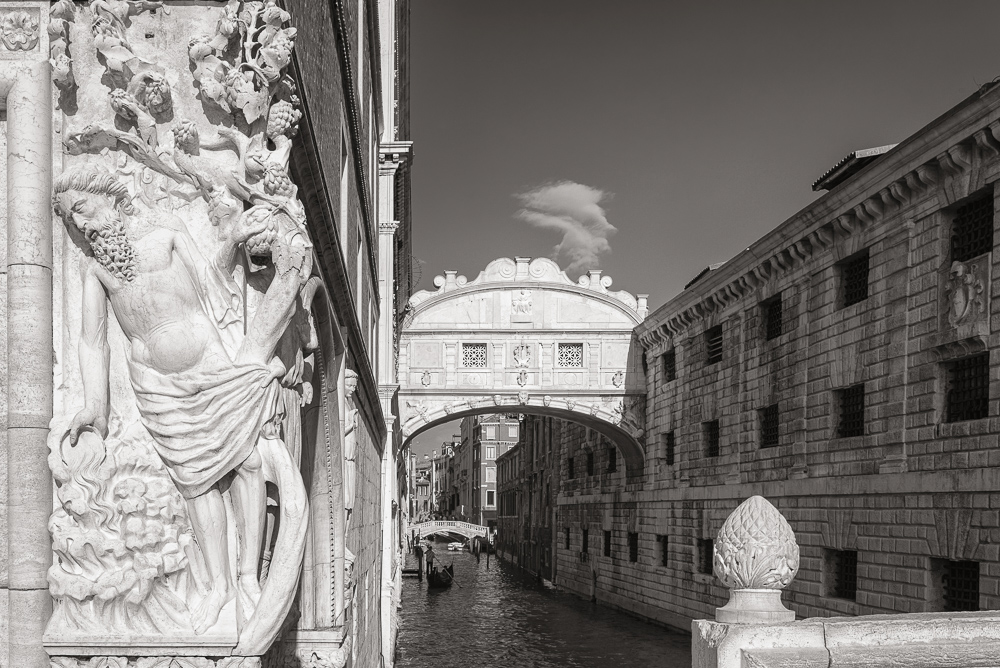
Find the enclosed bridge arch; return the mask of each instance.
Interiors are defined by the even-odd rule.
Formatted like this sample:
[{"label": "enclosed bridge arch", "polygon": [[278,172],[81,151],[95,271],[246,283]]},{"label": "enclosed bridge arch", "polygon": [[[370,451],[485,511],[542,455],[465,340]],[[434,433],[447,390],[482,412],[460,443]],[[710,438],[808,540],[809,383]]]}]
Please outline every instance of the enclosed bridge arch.
[{"label": "enclosed bridge arch", "polygon": [[621,452],[629,478],[642,472],[644,460],[646,389],[641,350],[632,332],[647,314],[646,296],[608,290],[612,280],[594,269],[574,283],[556,263],[545,258],[503,258],[492,261],[472,282],[450,270],[435,278],[436,291],[419,291],[411,297],[401,331],[398,356],[399,402],[404,447],[422,432],[434,426],[471,415],[490,413],[518,413],[548,415],[580,423],[608,437]]}]

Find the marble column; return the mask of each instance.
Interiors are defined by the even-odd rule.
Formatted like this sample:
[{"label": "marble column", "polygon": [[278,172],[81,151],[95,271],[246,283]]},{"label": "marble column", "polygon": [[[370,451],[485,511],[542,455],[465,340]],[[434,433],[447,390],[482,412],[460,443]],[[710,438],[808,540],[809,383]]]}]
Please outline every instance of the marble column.
[{"label": "marble column", "polygon": [[49,660],[42,646],[42,635],[51,611],[46,574],[51,561],[51,547],[47,525],[52,506],[51,479],[47,463],[47,434],[52,412],[53,345],[52,324],[52,224],[51,220],[52,118],[50,67],[47,61],[0,62],[0,96],[7,101],[7,228],[6,251],[7,296],[7,419],[6,432],[8,487],[7,509],[9,581],[9,665],[24,668],[47,668]]}]

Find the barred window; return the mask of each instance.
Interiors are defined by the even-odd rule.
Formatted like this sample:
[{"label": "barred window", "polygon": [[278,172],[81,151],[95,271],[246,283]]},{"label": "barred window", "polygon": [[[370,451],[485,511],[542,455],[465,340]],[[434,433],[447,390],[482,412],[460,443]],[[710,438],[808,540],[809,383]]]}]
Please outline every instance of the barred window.
[{"label": "barred window", "polygon": [[957,561],[945,560],[943,564],[942,591],[943,591],[944,611],[976,611],[980,609],[979,598],[980,564],[975,561]]},{"label": "barred window", "polygon": [[994,199],[992,192],[986,195],[955,209],[955,215],[952,226],[951,247],[952,260],[963,262],[991,251],[994,244]]},{"label": "barred window", "polygon": [[860,436],[864,436],[864,425],[865,389],[862,383],[837,392],[839,407],[839,418],[837,430],[837,437],[842,438]]},{"label": "barred window", "polygon": [[604,531],[603,534],[603,553],[605,557],[612,557],[612,546],[611,531]]},{"label": "barred window", "polygon": [[579,368],[583,367],[583,343],[560,343],[557,347],[558,366]]},{"label": "barred window", "polygon": [[590,476],[594,475],[594,456],[593,452],[587,452],[586,465],[587,475]]},{"label": "barred window", "polygon": [[718,457],[720,453],[720,428],[718,419],[702,423],[703,427],[703,432],[705,443],[705,456],[710,457]]},{"label": "barred window", "polygon": [[629,556],[629,561],[633,563],[638,562],[639,540],[639,533],[629,532],[628,534]]},{"label": "barred window", "polygon": [[464,367],[477,368],[485,368],[487,365],[487,344],[483,343],[464,343],[462,346],[462,361]]},{"label": "barred window", "polygon": [[850,600],[856,600],[857,586],[857,550],[826,550],[827,596]]},{"label": "barred window", "polygon": [[607,455],[608,459],[607,468],[607,472],[612,473],[617,471],[617,449],[613,446],[609,446],[607,449]]},{"label": "barred window", "polygon": [[669,542],[669,537],[666,535],[660,535],[658,538],[658,542],[660,546],[660,564],[665,567],[669,566],[668,552]]},{"label": "barred window", "polygon": [[844,307],[867,300],[869,292],[869,252],[867,248],[863,252],[842,263],[841,270],[843,301]]},{"label": "barred window", "polygon": [[779,445],[779,413],[778,404],[773,404],[760,410],[760,447],[763,448],[773,447]]},{"label": "barred window", "polygon": [[676,358],[675,349],[670,349],[661,356],[664,382],[674,381],[676,378]]},{"label": "barred window", "polygon": [[589,542],[589,529],[582,529],[582,543],[581,550],[584,554],[588,552]]},{"label": "barred window", "polygon": [[665,464],[669,465],[673,465],[675,461],[675,432],[672,430],[663,434]]},{"label": "barred window", "polygon": [[983,353],[955,361],[949,364],[946,404],[946,422],[955,422],[982,418],[988,416],[989,386],[989,353]]},{"label": "barred window", "polygon": [[712,575],[714,570],[713,564],[714,554],[714,543],[713,539],[698,539],[698,562],[697,564],[698,572],[703,574]]},{"label": "barred window", "polygon": [[722,360],[723,354],[723,334],[722,325],[717,325],[706,330],[704,335],[706,352],[706,365],[714,364]]},{"label": "barred window", "polygon": [[761,307],[764,325],[764,331],[766,340],[772,340],[780,336],[783,332],[783,306],[781,293],[761,303]]}]

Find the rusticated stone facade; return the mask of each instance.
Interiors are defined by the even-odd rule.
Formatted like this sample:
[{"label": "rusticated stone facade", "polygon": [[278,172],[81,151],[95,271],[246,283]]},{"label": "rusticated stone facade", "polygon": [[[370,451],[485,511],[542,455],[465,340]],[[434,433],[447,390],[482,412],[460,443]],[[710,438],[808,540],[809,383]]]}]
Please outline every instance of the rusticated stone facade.
[{"label": "rusticated stone facade", "polygon": [[[712,618],[727,594],[712,572],[712,547],[724,520],[746,497],[764,495],[787,518],[801,549],[800,573],[785,593],[785,601],[799,617],[1000,608],[1000,374],[997,370],[1000,323],[992,313],[997,289],[996,181],[1000,175],[1000,88],[989,84],[916,134],[852,174],[819,199],[723,265],[706,273],[635,328],[646,354],[647,406],[645,469],[641,482],[606,473],[598,446],[593,474],[577,479],[567,474],[570,456],[577,467],[586,429],[570,426],[561,446],[562,473],[557,531],[569,530],[569,549],[559,540],[557,584],[585,596],[684,629],[693,618]],[[603,556],[603,531],[610,531],[610,556]],[[580,540],[586,527],[590,543],[584,557]]]}]

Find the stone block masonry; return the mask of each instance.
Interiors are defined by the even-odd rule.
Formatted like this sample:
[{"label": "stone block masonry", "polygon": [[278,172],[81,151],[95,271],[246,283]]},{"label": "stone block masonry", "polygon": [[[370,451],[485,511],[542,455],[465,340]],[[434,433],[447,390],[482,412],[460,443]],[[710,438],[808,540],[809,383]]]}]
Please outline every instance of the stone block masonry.
[{"label": "stone block masonry", "polygon": [[[712,545],[725,518],[748,496],[763,495],[785,515],[802,548],[800,573],[785,593],[785,603],[801,617],[1000,608],[1000,500],[995,493],[1000,482],[1000,377],[996,349],[1000,344],[1000,321],[992,313],[997,294],[996,181],[1000,172],[1000,88],[987,86],[844,182],[723,265],[708,272],[635,328],[645,352],[647,391],[644,474],[638,482],[607,471],[599,462],[604,448],[593,446],[594,470],[581,476],[579,463],[595,436],[579,426],[567,426],[559,448],[563,469],[557,516],[559,539],[557,584],[588,598],[679,628],[688,628],[691,619],[710,618],[726,601],[725,591],[712,572]],[[578,475],[565,476],[571,458]]]}]

